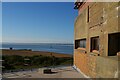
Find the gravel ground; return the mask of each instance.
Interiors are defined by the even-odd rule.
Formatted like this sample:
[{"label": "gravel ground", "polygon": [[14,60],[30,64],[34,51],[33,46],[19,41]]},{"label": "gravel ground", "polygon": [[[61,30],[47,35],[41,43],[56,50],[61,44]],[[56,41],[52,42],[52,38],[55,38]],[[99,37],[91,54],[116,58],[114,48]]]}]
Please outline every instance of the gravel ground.
[{"label": "gravel ground", "polygon": [[66,66],[68,67],[63,67],[51,68],[53,73],[51,74],[44,74],[43,71],[45,68],[39,68],[38,70],[34,71],[25,71],[19,72],[5,73],[1,76],[4,78],[85,78],[82,74],[78,72],[74,69],[73,68],[72,66]]}]

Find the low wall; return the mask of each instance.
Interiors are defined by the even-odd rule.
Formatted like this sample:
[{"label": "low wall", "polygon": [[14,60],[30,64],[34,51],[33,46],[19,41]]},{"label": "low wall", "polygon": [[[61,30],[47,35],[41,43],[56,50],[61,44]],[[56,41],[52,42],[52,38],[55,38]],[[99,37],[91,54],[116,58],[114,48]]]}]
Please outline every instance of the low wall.
[{"label": "low wall", "polygon": [[118,76],[118,70],[119,66],[118,65],[120,62],[119,60],[118,62],[118,57],[116,56],[109,57],[105,57],[97,56],[96,61],[96,75],[97,73],[96,77],[99,78],[117,78]]},{"label": "low wall", "polygon": [[87,67],[88,63],[88,59],[87,56],[88,58],[87,54],[85,54],[80,50],[75,50],[74,55],[74,65],[77,65],[75,66],[81,70],[81,72],[82,72],[87,75],[89,75],[89,74],[88,71],[89,73],[88,69],[88,65]]},{"label": "low wall", "polygon": [[74,65],[83,73],[87,76],[91,77],[92,78],[116,78],[120,75],[117,73],[120,73],[119,71],[120,63],[120,59],[119,61],[117,56],[110,56],[106,57],[98,56],[90,54],[87,53],[87,54],[82,53],[80,50],[75,50],[74,55]]}]

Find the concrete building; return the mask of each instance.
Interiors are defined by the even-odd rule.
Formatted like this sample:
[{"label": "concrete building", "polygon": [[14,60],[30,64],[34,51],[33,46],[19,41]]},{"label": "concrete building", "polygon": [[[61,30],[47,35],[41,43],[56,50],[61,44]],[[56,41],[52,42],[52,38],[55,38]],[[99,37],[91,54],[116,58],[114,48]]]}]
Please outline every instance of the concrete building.
[{"label": "concrete building", "polygon": [[120,64],[118,56],[119,58],[120,54],[120,22],[119,18],[120,14],[120,3],[118,2],[81,2],[77,1],[76,0],[74,9],[77,9],[78,11],[78,16],[75,21],[74,28],[74,67],[79,71],[83,73],[86,77],[97,78],[118,78],[119,74],[119,68]]}]

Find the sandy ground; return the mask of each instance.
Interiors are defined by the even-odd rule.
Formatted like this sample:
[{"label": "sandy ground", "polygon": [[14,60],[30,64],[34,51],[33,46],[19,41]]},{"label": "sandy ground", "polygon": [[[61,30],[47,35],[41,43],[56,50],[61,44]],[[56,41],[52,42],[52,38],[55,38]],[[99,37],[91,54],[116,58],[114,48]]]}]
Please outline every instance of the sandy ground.
[{"label": "sandy ground", "polygon": [[51,52],[41,51],[36,51],[22,50],[14,50],[2,49],[4,50],[0,50],[0,54],[5,55],[15,55],[26,56],[30,56],[39,55],[48,56],[52,56],[50,55],[57,57],[72,57],[72,55],[68,54],[63,54]]},{"label": "sandy ground", "polygon": [[38,70],[34,71],[28,71],[16,72],[8,73],[4,73],[2,77],[5,78],[85,78],[82,74],[76,71],[72,66],[67,66],[69,67],[64,67],[52,68],[52,72],[55,72],[51,74],[44,74],[43,72],[44,68],[39,68]]}]

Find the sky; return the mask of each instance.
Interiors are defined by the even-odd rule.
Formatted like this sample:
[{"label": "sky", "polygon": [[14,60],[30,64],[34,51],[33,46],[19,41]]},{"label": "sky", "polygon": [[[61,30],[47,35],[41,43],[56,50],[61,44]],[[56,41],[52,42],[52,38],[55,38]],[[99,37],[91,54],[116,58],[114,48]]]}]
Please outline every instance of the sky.
[{"label": "sky", "polygon": [[73,43],[74,35],[74,21],[78,14],[77,15],[77,10],[74,10],[74,2],[3,2],[2,5],[2,42],[19,43]]},{"label": "sky", "polygon": [[[0,1],[0,42],[2,42],[2,3]],[[1,45],[0,44],[0,46],[1,46]]]}]

